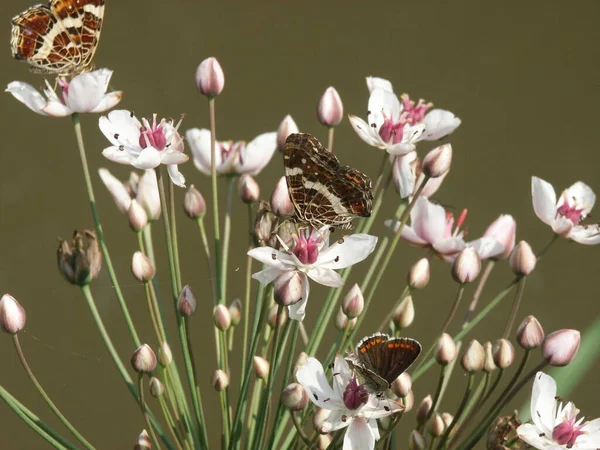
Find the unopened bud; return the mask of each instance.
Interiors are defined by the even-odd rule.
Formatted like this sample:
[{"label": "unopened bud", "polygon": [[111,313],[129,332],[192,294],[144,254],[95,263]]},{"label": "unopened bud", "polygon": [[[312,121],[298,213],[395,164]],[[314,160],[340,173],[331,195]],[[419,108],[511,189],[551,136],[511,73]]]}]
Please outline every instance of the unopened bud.
[{"label": "unopened bud", "polygon": [[236,298],[229,306],[229,314],[230,312],[232,326],[237,326],[241,320],[242,314],[242,304],[240,299]]},{"label": "unopened bud", "polygon": [[186,284],[182,289],[178,297],[178,310],[181,315],[185,317],[189,317],[196,311],[197,305],[197,300],[190,286]]},{"label": "unopened bud", "polygon": [[510,255],[515,245],[516,231],[516,222],[511,215],[500,215],[486,230],[483,235],[483,237],[487,237],[495,239],[498,242],[504,247],[504,251],[498,255],[494,256],[493,259],[507,259]]},{"label": "unopened bud", "polygon": [[146,430],[144,429],[140,435],[138,437],[135,445],[134,450],[152,450],[151,439]]},{"label": "unopened bud", "polygon": [[218,329],[222,331],[226,331],[230,327],[231,323],[231,317],[228,308],[222,304],[218,304],[214,309],[213,314],[213,318],[214,324]]},{"label": "unopened bud", "polygon": [[411,296],[409,294],[398,306],[395,310],[393,316],[393,320],[397,327],[401,329],[409,327],[413,323],[415,316],[415,310],[413,301]]},{"label": "unopened bud", "polygon": [[422,258],[413,265],[410,269],[408,275],[408,285],[413,289],[421,289],[427,286],[429,282],[430,278],[430,266],[428,258]]},{"label": "unopened bud", "polygon": [[244,203],[249,204],[255,203],[259,200],[260,194],[260,189],[258,184],[252,176],[247,174],[244,174],[240,176],[238,183],[238,191],[241,199]]},{"label": "unopened bud", "polygon": [[134,351],[131,361],[132,366],[136,372],[141,373],[149,373],[153,371],[156,367],[157,363],[157,359],[155,354],[149,345],[143,344]]},{"label": "unopened bud", "polygon": [[399,397],[406,397],[412,390],[412,380],[410,376],[407,372],[404,372],[396,378],[391,385],[392,391]]},{"label": "unopened bud", "polygon": [[4,294],[0,300],[0,328],[3,332],[14,335],[24,328],[26,320],[26,313],[24,309],[15,298],[8,294]]},{"label": "unopened bud", "polygon": [[485,358],[483,370],[484,372],[489,373],[493,372],[497,367],[494,361],[493,348],[492,343],[488,341],[483,346],[485,354]]},{"label": "unopened bud", "polygon": [[562,329],[549,334],[545,338],[542,347],[542,353],[544,358],[550,365],[560,367],[568,365],[576,356],[580,343],[580,332],[572,329]]},{"label": "unopened bud", "polygon": [[128,215],[129,224],[133,231],[138,232],[144,229],[148,222],[148,217],[144,208],[134,199],[130,204],[127,215]]},{"label": "unopened bud", "polygon": [[527,349],[531,349],[539,347],[542,343],[544,339],[544,332],[542,327],[538,320],[533,316],[529,314],[520,325],[517,331],[517,341],[522,348]]},{"label": "unopened bud", "polygon": [[431,178],[437,178],[442,176],[448,172],[450,168],[452,157],[452,148],[450,144],[445,144],[430,151],[423,160],[422,165],[422,172],[427,176]]},{"label": "unopened bud", "polygon": [[450,426],[454,418],[455,417],[451,414],[447,412],[445,412],[441,414],[441,417],[444,424],[444,425],[445,430],[448,426]]},{"label": "unopened bud", "polygon": [[514,361],[515,355],[514,347],[512,345],[507,339],[498,339],[493,345],[492,350],[494,361],[494,363],[498,368],[503,369],[510,367]]},{"label": "unopened bud", "polygon": [[289,216],[293,214],[294,209],[289,193],[285,176],[281,178],[277,183],[271,196],[270,200],[270,204],[272,212],[277,216]]},{"label": "unopened bud", "polygon": [[317,408],[313,416],[313,421],[312,419],[314,430],[321,434],[323,431],[322,427],[324,422],[328,419],[332,411],[327,409],[321,408]]},{"label": "unopened bud", "polygon": [[213,57],[209,57],[200,63],[196,70],[195,79],[196,85],[202,94],[210,98],[218,95],[223,91],[225,80],[223,71],[217,59]]},{"label": "unopened bud", "polygon": [[530,245],[525,241],[521,241],[514,247],[509,260],[511,269],[516,275],[523,276],[527,276],[534,270],[537,260],[537,259]]},{"label": "unopened bud", "polygon": [[481,269],[481,260],[475,248],[471,247],[467,247],[458,254],[452,266],[452,276],[457,283],[464,284],[474,281],[479,274]]},{"label": "unopened bud", "polygon": [[57,251],[57,257],[59,269],[64,278],[72,284],[83,286],[88,284],[99,275],[102,264],[102,256],[97,239],[96,234],[92,231],[85,230],[74,232],[71,244],[65,240],[59,240],[59,245]]},{"label": "unopened bud", "polygon": [[161,366],[165,367],[171,364],[173,360],[173,357],[171,349],[168,343],[167,342],[163,342],[160,346],[158,350],[158,359]]},{"label": "unopened bud", "polygon": [[261,379],[265,381],[268,379],[269,372],[270,368],[270,364],[265,358],[258,356],[254,356],[253,360],[254,368],[257,378]]},{"label": "unopened bud", "polygon": [[320,434],[317,439],[317,443],[316,446],[317,450],[323,450],[328,449],[333,439],[332,435],[330,434]]},{"label": "unopened bud", "polygon": [[202,195],[194,186],[195,185],[190,185],[184,197],[184,210],[188,217],[195,219],[202,219],[206,212],[206,204],[204,199]]},{"label": "unopened bud", "polygon": [[[257,244],[267,244],[275,234],[277,227],[277,218],[271,211],[269,202],[260,201],[254,224],[253,233]],[[277,244],[274,243],[272,247]]]},{"label": "unopened bud", "polygon": [[282,306],[287,306],[292,305],[302,300],[304,284],[308,282],[305,274],[297,271],[286,271],[279,274],[273,283],[274,297],[276,303]]},{"label": "unopened bud", "polygon": [[328,87],[318,103],[317,113],[318,119],[322,125],[329,127],[337,126],[343,120],[343,105],[340,96],[334,87]]},{"label": "unopened bud", "polygon": [[434,413],[429,420],[427,425],[427,429],[432,436],[436,437],[440,437],[444,432],[444,427],[445,429],[444,423],[439,413]]},{"label": "unopened bud", "polygon": [[292,118],[291,115],[287,115],[282,121],[279,126],[277,132],[277,136],[276,140],[277,144],[277,148],[281,151],[283,151],[285,147],[285,143],[287,138],[290,134],[294,134],[300,132],[295,122]]},{"label": "unopened bud", "polygon": [[308,361],[308,354],[304,352],[300,352],[295,362],[294,373],[302,366]]},{"label": "unopened bud", "polygon": [[129,208],[131,201],[131,196],[126,187],[122,182],[115,177],[105,168],[100,168],[98,172],[102,181],[113,198],[118,208],[121,212],[126,214]]},{"label": "unopened bud", "polygon": [[406,395],[406,396],[402,398],[402,404],[404,408],[404,413],[407,413],[413,409],[414,405],[414,394],[412,390]]},{"label": "unopened bud", "polygon": [[472,340],[468,345],[461,359],[461,365],[465,371],[469,373],[473,373],[482,370],[484,365],[485,359],[485,353],[483,348],[480,343],[476,340]]},{"label": "unopened bud", "polygon": [[283,389],[281,396],[281,403],[288,408],[294,411],[299,411],[305,409],[309,402],[309,398],[307,393],[303,386],[298,383],[292,383],[287,386]]},{"label": "unopened bud", "polygon": [[416,414],[416,422],[420,426],[426,423],[427,417],[432,406],[432,399],[431,395],[427,395],[422,401],[417,409]]},{"label": "unopened bud", "polygon": [[145,282],[151,281],[155,274],[155,270],[153,265],[149,258],[145,254],[140,251],[136,251],[133,256],[132,260],[131,269],[134,276],[138,281]]},{"label": "unopened bud", "polygon": [[161,214],[161,205],[156,174],[154,170],[150,169],[144,172],[137,185],[137,194],[136,199],[146,212],[149,221],[155,221],[159,219]]},{"label": "unopened bud", "polygon": [[342,308],[339,308],[336,315],[334,319],[334,326],[340,331],[345,329],[348,323],[348,318],[345,314]]},{"label": "unopened bud", "polygon": [[452,337],[447,333],[443,333],[440,337],[437,342],[435,351],[434,356],[439,365],[445,366],[451,363],[456,358],[457,354],[457,347]]},{"label": "unopened bud", "polygon": [[280,327],[282,327],[286,322],[288,318],[288,308],[282,308],[278,314],[279,309],[278,304],[274,304],[269,310],[267,314],[267,323],[271,328],[275,328],[278,318]]},{"label": "unopened bud", "polygon": [[408,445],[409,450],[425,450],[427,447],[427,443],[423,435],[417,430],[413,430],[410,435],[409,440],[409,447]]},{"label": "unopened bud", "polygon": [[164,384],[157,378],[153,376],[150,380],[150,392],[152,396],[156,398],[161,396],[164,392],[165,388]]},{"label": "unopened bud", "polygon": [[229,383],[229,377],[223,370],[219,369],[213,373],[211,379],[211,383],[216,391],[220,392],[227,388]]},{"label": "unopened bud", "polygon": [[353,318],[359,316],[362,312],[364,308],[364,299],[360,288],[356,282],[348,292],[342,302],[342,307],[343,311],[348,317]]}]

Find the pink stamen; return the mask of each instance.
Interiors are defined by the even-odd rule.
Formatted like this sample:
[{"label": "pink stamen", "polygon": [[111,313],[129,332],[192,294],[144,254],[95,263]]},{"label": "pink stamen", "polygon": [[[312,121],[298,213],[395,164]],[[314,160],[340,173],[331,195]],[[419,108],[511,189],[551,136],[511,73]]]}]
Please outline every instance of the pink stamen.
[{"label": "pink stamen", "polygon": [[317,233],[313,232],[307,237],[301,233],[299,237],[294,237],[295,246],[293,252],[301,263],[305,265],[313,264],[317,261],[319,253],[319,246],[321,239]]},{"label": "pink stamen", "polygon": [[561,215],[565,217],[569,220],[575,225],[577,225],[581,222],[582,218],[582,214],[586,208],[577,208],[576,202],[570,206],[566,198],[564,202],[557,210],[557,214]]},{"label": "pink stamen", "polygon": [[57,82],[60,87],[61,87],[62,93],[63,103],[66,102],[66,98],[68,97],[69,93],[69,83],[66,79],[62,78],[59,78]]},{"label": "pink stamen", "polygon": [[140,134],[139,143],[140,147],[144,149],[150,146],[159,151],[161,151],[165,149],[167,145],[167,141],[164,132],[164,126],[165,122],[163,119],[158,125],[156,122],[156,113],[153,117],[152,127],[147,120],[143,119],[144,126],[140,128]]},{"label": "pink stamen", "polygon": [[425,103],[423,99],[420,99],[416,105],[414,101],[410,99],[409,94],[404,94],[400,97],[403,104],[403,117],[404,121],[412,126],[413,125],[422,121],[426,113],[433,105],[432,103]]},{"label": "pink stamen", "polygon": [[581,430],[582,426],[575,426],[575,417],[571,418],[572,419],[565,420],[555,427],[552,433],[552,438],[560,445],[565,445],[568,447],[574,445],[577,439],[581,435],[586,433]]},{"label": "pink stamen", "polygon": [[350,410],[355,410],[361,407],[362,405],[367,403],[369,396],[368,392],[364,386],[357,383],[356,377],[350,378],[350,380],[344,391],[343,395],[343,399],[345,407]]}]

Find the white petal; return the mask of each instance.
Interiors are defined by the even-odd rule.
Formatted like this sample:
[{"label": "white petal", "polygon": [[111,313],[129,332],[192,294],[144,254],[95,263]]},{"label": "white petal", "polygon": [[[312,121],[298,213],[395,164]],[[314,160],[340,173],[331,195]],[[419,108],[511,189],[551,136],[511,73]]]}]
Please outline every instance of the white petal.
[{"label": "white petal", "polygon": [[112,73],[109,69],[100,69],[100,70],[85,73],[75,76],[69,84],[68,92],[65,103],[72,111],[82,113],[89,112],[96,108],[101,101],[106,92],[107,85]]},{"label": "white petal", "polygon": [[539,429],[534,425],[530,424],[523,424],[518,427],[517,432],[518,436],[524,441],[535,448],[540,449],[549,449],[555,442],[551,439],[551,435],[545,435],[543,431]]},{"label": "white petal", "polygon": [[252,275],[252,278],[258,280],[262,285],[266,285],[270,283],[282,273],[282,270],[276,267],[268,267],[261,271],[257,272]]},{"label": "white petal", "polygon": [[103,150],[102,154],[108,159],[116,163],[130,165],[134,161],[129,152],[124,150],[120,150],[118,146],[112,146]]},{"label": "white petal", "polygon": [[491,258],[498,255],[504,251],[504,246],[495,239],[487,237],[483,237],[467,244],[469,246],[475,248],[481,260]]},{"label": "white petal", "polygon": [[193,155],[194,165],[203,173],[207,175],[211,175],[211,132],[207,129],[202,129],[194,128],[186,131],[186,137]]},{"label": "white petal", "polygon": [[551,224],[552,230],[557,234],[561,236],[567,237],[570,233],[574,225],[572,221],[565,216],[559,215],[555,219]]},{"label": "white petal", "polygon": [[442,206],[432,203],[425,197],[419,197],[416,202],[411,213],[411,226],[419,237],[430,243],[434,243],[445,238],[446,224],[446,212]]},{"label": "white petal", "polygon": [[368,424],[365,418],[361,417],[354,417],[345,434],[343,444],[343,450],[372,450],[375,446],[375,438],[373,435],[371,427]]},{"label": "white petal", "polygon": [[164,164],[171,165],[175,164],[176,165],[181,164],[186,162],[190,159],[186,154],[179,151],[171,150],[162,150],[161,153],[161,163]]},{"label": "white petal", "polygon": [[351,125],[360,138],[369,145],[379,148],[385,148],[385,144],[378,135],[369,124],[362,119],[358,117],[353,115],[349,115],[348,117]]},{"label": "white petal", "polygon": [[392,92],[377,87],[370,95],[368,105],[368,110],[371,114],[368,119],[368,122],[371,127],[374,122],[376,126],[374,128],[378,131],[386,119],[396,122],[399,118],[400,114],[402,110],[402,106],[397,96]]},{"label": "white petal", "polygon": [[332,380],[333,388],[335,392],[337,397],[343,398],[343,394],[351,378],[352,373],[348,364],[342,356],[336,355],[334,362],[333,372],[335,375]]},{"label": "white petal", "polygon": [[307,270],[306,274],[313,280],[318,283],[330,287],[339,287],[344,284],[343,280],[339,274],[331,269],[318,267],[313,266]]},{"label": "white petal", "polygon": [[51,100],[45,106],[42,110],[43,113],[49,116],[56,117],[65,117],[72,114],[74,111],[59,101],[55,101]]},{"label": "white petal", "polygon": [[167,165],[167,170],[172,183],[179,187],[185,188],[185,177],[180,173],[178,169],[178,165],[173,164],[171,165]]},{"label": "white petal", "polygon": [[336,397],[334,390],[330,386],[326,376],[324,372],[322,364],[315,358],[309,357],[305,363],[299,367],[296,373],[296,379],[306,390],[311,401],[322,408],[330,410],[337,409],[340,405],[341,399]]},{"label": "white petal", "polygon": [[555,218],[557,209],[556,206],[556,194],[554,189],[551,184],[537,177],[533,176],[531,185],[533,205],[535,213],[541,221],[551,226]]},{"label": "white petal", "polygon": [[374,90],[379,88],[380,89],[386,90],[390,92],[394,92],[393,91],[392,83],[388,80],[382,78],[369,76],[366,79],[368,89],[370,94]]},{"label": "white petal", "polygon": [[530,413],[533,421],[537,428],[548,436],[552,436],[552,432],[555,425],[555,415],[556,401],[555,399],[557,390],[555,381],[552,377],[542,372],[537,372],[533,385],[531,401],[531,408]]},{"label": "white petal", "polygon": [[[395,172],[393,178],[396,185],[396,188],[399,193],[401,198],[407,198],[414,192],[416,175],[414,161],[416,160],[417,156],[416,152],[411,152],[403,156],[397,156],[395,159],[392,170]],[[431,180],[427,182],[429,184]]]},{"label": "white petal", "polygon": [[137,193],[136,198],[146,211],[150,220],[157,220],[161,214],[161,205],[157,179],[155,170],[149,169],[151,170],[146,170],[139,180],[137,188]]},{"label": "white petal", "polygon": [[152,147],[147,147],[141,151],[137,158],[132,161],[132,166],[139,169],[152,169],[158,167],[161,163],[161,153],[156,149]]},{"label": "white petal", "polygon": [[[413,228],[405,224],[401,232],[401,238],[406,241],[410,244],[421,247],[425,247],[429,245],[427,241],[418,236]],[[397,220],[395,226],[396,233],[400,224]],[[385,225],[390,226],[391,224],[391,220],[387,220]]]},{"label": "white petal", "polygon": [[597,225],[582,226],[580,225],[572,228],[568,236],[571,239],[581,244],[588,245],[595,245],[600,244],[600,227]]},{"label": "white petal", "polygon": [[277,148],[277,144],[276,140],[277,136],[277,132],[268,132],[260,135],[251,141],[242,149],[235,165],[237,174],[245,174],[256,175],[265,167],[272,157]]},{"label": "white petal", "polygon": [[[436,178],[430,178],[425,186],[422,191],[420,195],[426,197],[430,197],[435,194],[441,185],[443,181],[449,172],[448,171],[441,176]],[[420,186],[424,178],[424,174],[422,172],[415,183],[415,186]]]},{"label": "white petal", "polygon": [[118,104],[121,100],[123,96],[123,91],[114,91],[103,96],[100,100],[98,104],[89,112],[95,113],[99,113],[104,112],[112,108]]},{"label": "white petal", "polygon": [[288,307],[289,314],[289,318],[295,320],[302,321],[305,316],[305,311],[310,291],[310,285],[306,276],[302,277],[302,299],[298,302]]},{"label": "white petal", "polygon": [[432,244],[432,247],[439,253],[443,256],[448,257],[444,259],[449,262],[453,261],[455,256],[466,247],[466,243],[464,241],[461,237],[456,236],[447,239],[443,239]]},{"label": "white petal", "polygon": [[387,146],[386,151],[391,155],[397,156],[401,156],[406,155],[414,151],[417,147],[411,142],[402,142],[391,145]]},{"label": "white petal", "polygon": [[247,252],[247,255],[267,265],[278,268],[280,270],[289,270],[293,268],[289,255],[277,250],[270,247],[257,247]]},{"label": "white petal", "polygon": [[377,241],[377,237],[366,234],[355,234],[339,240],[320,254],[316,263],[319,267],[333,269],[341,269],[357,263],[364,260],[374,251]]},{"label": "white petal", "polygon": [[344,408],[340,408],[332,411],[327,418],[323,422],[321,426],[322,432],[329,433],[333,431],[339,430],[346,427],[351,424],[353,420],[353,416],[348,416],[348,410]]},{"label": "white petal", "polygon": [[105,168],[100,168],[98,171],[101,179],[114,199],[117,206],[122,213],[127,213],[131,202],[131,196],[122,182],[115,177]]},{"label": "white petal", "polygon": [[18,81],[13,81],[7,85],[7,87],[5,91],[10,93],[18,100],[27,106],[31,110],[42,115],[47,115],[41,110],[46,106],[47,102],[43,95],[41,94],[29,84]]},{"label": "white petal", "polygon": [[139,145],[140,129],[142,125],[138,119],[129,110],[114,110],[109,112],[107,116],[100,117],[99,122],[100,129],[108,140],[114,145],[122,145],[127,147],[140,149]]},{"label": "white petal", "polygon": [[588,422],[582,426],[582,430],[587,434],[582,435],[577,438],[575,448],[580,448],[595,449],[600,447],[600,418]]},{"label": "white petal", "polygon": [[596,197],[594,193],[590,187],[584,183],[579,180],[566,190],[566,194],[568,198],[571,202],[575,199],[576,203],[579,208],[585,208],[581,218],[585,218],[590,211],[593,207],[595,203]]},{"label": "white petal", "polygon": [[452,112],[440,109],[433,109],[426,114],[422,122],[426,127],[423,137],[424,140],[436,140],[441,139],[455,131],[461,123],[461,120],[455,116]]}]

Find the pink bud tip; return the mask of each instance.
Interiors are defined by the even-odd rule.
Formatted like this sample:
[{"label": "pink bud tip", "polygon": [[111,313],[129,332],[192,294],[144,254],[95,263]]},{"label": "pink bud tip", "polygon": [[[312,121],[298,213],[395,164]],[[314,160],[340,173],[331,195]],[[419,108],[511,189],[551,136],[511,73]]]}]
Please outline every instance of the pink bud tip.
[{"label": "pink bud tip", "polygon": [[317,115],[320,122],[325,126],[331,127],[339,125],[343,118],[343,105],[340,97],[335,88],[329,86],[321,98],[317,110]]},{"label": "pink bud tip", "polygon": [[4,294],[0,300],[0,329],[6,333],[11,334],[15,334],[24,328],[26,320],[26,314],[24,309],[15,298],[8,294]]},{"label": "pink bud tip", "polygon": [[196,71],[195,80],[198,88],[202,94],[210,97],[214,97],[220,94],[224,87],[225,80],[223,71],[217,59],[213,57],[209,57],[200,63]]},{"label": "pink bud tip", "polygon": [[568,365],[575,357],[579,348],[580,342],[580,331],[569,329],[562,329],[549,334],[544,340],[542,347],[542,353],[544,358],[550,365],[559,367]]}]

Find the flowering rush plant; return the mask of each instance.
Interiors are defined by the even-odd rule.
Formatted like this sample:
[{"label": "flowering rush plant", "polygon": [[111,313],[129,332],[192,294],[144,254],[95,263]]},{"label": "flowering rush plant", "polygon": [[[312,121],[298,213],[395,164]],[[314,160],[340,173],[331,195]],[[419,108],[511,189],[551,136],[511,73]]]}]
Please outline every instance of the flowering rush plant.
[{"label": "flowering rush plant", "polygon": [[[543,255],[562,239],[589,246],[600,244],[600,227],[586,219],[596,202],[593,189],[580,180],[557,196],[552,184],[535,176],[530,180],[533,211],[548,228],[548,244],[536,251],[524,240],[516,241],[516,219],[502,212],[479,239],[468,240],[464,228],[466,210],[456,218],[434,199],[451,167],[453,152],[449,136],[461,126],[461,120],[448,110],[434,108],[431,103],[396,94],[390,81],[372,76],[366,79],[367,118],[348,115],[358,146],[369,146],[380,155],[381,165],[373,180],[357,169],[339,164],[335,144],[337,126],[345,119],[342,98],[332,86],[325,91],[317,105],[317,119],[327,132],[326,146],[312,136],[320,130],[300,130],[290,115],[269,132],[259,132],[249,141],[217,140],[215,104],[224,92],[225,74],[214,56],[201,61],[195,74],[196,88],[206,99],[210,123],[183,130],[182,120],[137,116],[121,105],[122,91],[108,92],[111,69],[91,70],[89,41],[73,44],[81,53],[78,61],[56,61],[42,55],[57,51],[45,40],[35,51],[25,45],[20,27],[35,8],[14,19],[13,53],[58,78],[47,82],[43,94],[19,80],[9,83],[5,90],[38,115],[72,119],[94,226],[58,243],[57,264],[66,281],[81,291],[111,359],[140,410],[138,427],[130,432],[135,449],[253,449],[344,448],[471,449],[483,440],[489,449],[568,448],[600,448],[600,419],[580,417],[573,403],[556,398],[557,385],[545,369],[575,364],[581,338],[578,330],[563,329],[547,334],[535,316],[518,317],[526,283]],[[61,398],[51,399],[29,366],[19,339],[30,299],[16,299],[7,293],[0,300],[0,329],[10,335],[28,377],[65,428],[55,430],[3,387],[0,396],[41,438],[58,449],[96,448],[61,411]],[[131,273],[145,289],[148,317],[133,317],[121,288],[96,206],[92,181],[98,176],[127,220],[138,249],[131,257]],[[431,264],[443,265],[457,285],[438,326],[430,326],[429,342],[412,339],[410,326],[419,318],[417,298],[427,295]],[[211,270],[205,286],[189,286],[182,275],[176,216],[181,211],[198,225],[200,252]],[[93,282],[103,270],[107,271],[129,333],[130,355],[119,354],[96,306]],[[89,168],[79,115],[84,113],[99,113],[98,126],[105,138],[106,168]],[[378,292],[382,279],[399,271],[390,264],[400,244],[427,249],[423,257],[404,269],[407,278],[392,298]],[[196,313],[213,315],[215,367],[195,363],[208,346],[195,343],[191,318]],[[235,253],[247,256],[244,299],[228,297],[229,257]],[[502,336],[490,336],[479,326],[501,302],[513,301]],[[506,288],[487,299],[481,294],[495,267],[507,263],[513,275]],[[506,412],[518,392],[532,384],[530,423]],[[264,170],[278,171],[279,181],[263,196],[256,178]],[[248,211],[248,223],[232,223],[235,192]],[[112,162],[133,167],[130,178],[123,182],[109,172]],[[464,392],[457,403],[444,397],[454,371],[466,376],[453,378],[453,390]],[[381,217],[384,195],[395,188],[397,194],[384,197],[397,208],[393,217]],[[248,248],[230,248],[231,237],[233,233],[248,233]],[[154,246],[165,235],[167,262],[157,261]],[[190,182],[209,176],[211,189],[203,194]],[[207,428],[207,412],[220,415],[220,430]],[[141,336],[135,325],[150,318],[153,333]],[[89,20],[102,15],[103,1],[86,10]],[[436,386],[420,383],[425,372],[438,372]],[[365,275],[351,282],[353,266],[365,266]],[[362,324],[368,315],[382,322],[375,330]],[[164,269],[171,283],[157,283],[159,267]],[[458,314],[464,295],[472,298],[462,317]],[[213,390],[201,390],[199,380],[210,377]],[[305,326],[305,316],[318,316],[313,327]],[[164,315],[168,307],[175,310],[174,324]],[[178,188],[184,192],[182,205],[175,199]],[[227,190],[227,202],[218,200],[221,189]],[[329,329],[336,329],[334,340],[324,337]],[[230,364],[233,357],[241,361],[240,367]],[[284,161],[282,172],[273,159]],[[152,223],[165,229],[159,235]]]}]

